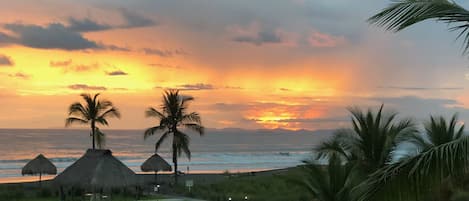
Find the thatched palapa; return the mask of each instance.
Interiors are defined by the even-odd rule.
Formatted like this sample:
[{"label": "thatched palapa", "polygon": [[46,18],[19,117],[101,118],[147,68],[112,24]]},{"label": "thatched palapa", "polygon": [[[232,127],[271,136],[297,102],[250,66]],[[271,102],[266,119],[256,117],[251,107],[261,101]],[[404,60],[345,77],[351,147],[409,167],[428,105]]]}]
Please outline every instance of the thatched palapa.
[{"label": "thatched palapa", "polygon": [[95,150],[89,149],[84,156],[83,156],[57,176],[54,181],[56,185],[65,186],[74,186],[86,188],[109,188],[133,186],[138,184],[138,180],[136,174],[119,160],[113,156],[111,150]]},{"label": "thatched palapa", "polygon": [[144,172],[149,172],[168,171],[172,171],[172,169],[171,165],[160,156],[156,153],[153,155],[144,162],[141,166],[141,170]]},{"label": "thatched palapa", "polygon": [[39,181],[41,181],[42,174],[46,174],[53,175],[57,174],[57,170],[56,166],[43,155],[39,154],[37,157],[27,163],[22,169],[22,175],[39,175]]},{"label": "thatched palapa", "polygon": [[155,172],[155,185],[157,182],[157,172],[160,171],[172,171],[172,169],[171,165],[160,156],[156,153],[153,155],[144,162],[141,166],[141,170],[144,172]]}]

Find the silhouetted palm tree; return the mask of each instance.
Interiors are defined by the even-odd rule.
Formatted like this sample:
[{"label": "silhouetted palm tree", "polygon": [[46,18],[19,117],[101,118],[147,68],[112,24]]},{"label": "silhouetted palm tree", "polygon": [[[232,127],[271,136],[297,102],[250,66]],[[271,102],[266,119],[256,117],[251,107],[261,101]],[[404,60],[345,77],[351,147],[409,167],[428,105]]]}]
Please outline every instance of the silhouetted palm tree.
[{"label": "silhouetted palm tree", "polygon": [[337,155],[333,155],[328,160],[328,165],[323,165],[315,164],[314,161],[306,161],[306,165],[304,166],[305,178],[300,184],[310,192],[317,201],[352,201],[356,199],[356,194],[351,190],[363,180],[363,175],[357,170],[357,166],[352,163],[343,164],[343,162]]},{"label": "silhouetted palm tree", "polygon": [[463,135],[464,125],[460,126],[458,130],[457,126],[458,120],[457,115],[453,115],[450,121],[448,123],[443,116],[436,117],[431,115],[430,120],[424,123],[424,128],[425,132],[421,133],[416,133],[408,137],[407,141],[413,144],[421,151],[425,151],[429,149],[443,144],[448,143],[461,138]]},{"label": "silhouetted palm tree", "polygon": [[410,119],[396,120],[397,113],[384,113],[382,104],[378,111],[375,113],[370,110],[364,112],[358,108],[348,108],[352,115],[352,129],[344,129],[338,130],[330,140],[323,143],[316,149],[319,158],[326,157],[330,157],[335,155],[346,159],[350,162],[357,162],[367,172],[371,172],[387,164],[392,158],[392,154],[398,143],[398,137],[406,135],[410,135],[416,131],[414,124]]},{"label": "silhouetted palm tree", "polygon": [[392,4],[385,8],[377,14],[371,17],[368,21],[373,24],[384,27],[388,30],[397,32],[415,24],[429,19],[433,19],[455,25],[450,28],[451,31],[460,31],[458,38],[463,37],[463,45],[465,53],[469,53],[469,11],[459,5],[451,0],[395,0]]},{"label": "silhouetted palm tree", "polygon": [[178,171],[177,170],[178,166],[177,159],[183,151],[190,160],[191,154],[189,147],[189,136],[179,128],[183,128],[194,131],[202,135],[204,134],[204,128],[201,123],[201,119],[199,114],[195,112],[188,112],[188,106],[190,102],[194,100],[193,97],[184,96],[180,95],[178,90],[168,90],[164,92],[163,103],[160,110],[150,107],[146,112],[146,117],[154,117],[159,120],[159,124],[153,127],[147,129],[144,133],[144,139],[157,133],[161,133],[161,136],[155,145],[155,154],[161,145],[168,137],[172,137],[172,158],[174,165],[174,171],[175,183],[177,184]]},{"label": "silhouetted palm tree", "polygon": [[[107,127],[108,123],[107,118],[115,117],[120,118],[120,113],[117,108],[113,106],[112,102],[105,100],[98,100],[99,93],[93,96],[93,97],[89,94],[81,94],[85,102],[84,106],[81,102],[76,102],[70,105],[69,110],[69,116],[66,120],[66,126],[76,123],[81,124],[89,124],[91,128],[92,147],[94,150],[96,145],[95,141],[102,142],[104,137],[104,136],[99,130],[96,126],[96,124],[106,125]],[[97,139],[98,136],[97,133],[99,134],[100,138]],[[98,146],[101,147],[101,145]]]},{"label": "silhouetted palm tree", "polygon": [[394,201],[403,200],[428,200],[431,195],[445,182],[457,182],[461,179],[467,178],[469,159],[469,136],[464,135],[464,125],[458,129],[456,128],[457,120],[456,116],[453,116],[449,123],[442,117],[435,118],[431,117],[430,121],[425,123],[425,137],[414,137],[409,141],[421,147],[421,151],[416,155],[408,157],[404,159],[388,165],[376,171],[364,182],[357,188],[368,189],[359,200],[390,200]]}]

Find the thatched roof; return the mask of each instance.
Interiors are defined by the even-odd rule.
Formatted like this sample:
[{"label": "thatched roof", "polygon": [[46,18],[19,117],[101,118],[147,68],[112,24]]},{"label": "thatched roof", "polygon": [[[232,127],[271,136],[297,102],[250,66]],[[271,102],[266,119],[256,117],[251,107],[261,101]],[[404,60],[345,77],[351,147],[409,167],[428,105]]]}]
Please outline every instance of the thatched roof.
[{"label": "thatched roof", "polygon": [[162,157],[155,153],[154,155],[153,155],[144,162],[141,166],[141,170],[145,172],[149,172],[168,171],[172,171],[172,169],[171,165],[162,158]]},{"label": "thatched roof", "polygon": [[45,157],[41,154],[40,153],[37,157],[27,163],[22,169],[22,175],[28,175],[45,174],[49,174],[53,175],[57,174],[57,169],[55,165]]},{"label": "thatched roof", "polygon": [[106,188],[123,187],[137,185],[138,183],[137,177],[134,172],[113,156],[111,150],[96,150],[88,149],[84,156],[83,156],[74,163],[68,167],[54,179],[55,184],[63,186],[75,186],[87,188],[89,187]]}]

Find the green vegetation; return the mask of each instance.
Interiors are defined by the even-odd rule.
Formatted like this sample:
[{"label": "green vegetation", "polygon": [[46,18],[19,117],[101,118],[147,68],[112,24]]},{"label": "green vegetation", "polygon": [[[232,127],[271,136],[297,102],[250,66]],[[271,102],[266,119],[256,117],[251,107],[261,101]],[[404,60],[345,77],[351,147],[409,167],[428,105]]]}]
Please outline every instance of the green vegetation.
[{"label": "green vegetation", "polygon": [[186,187],[180,186],[176,189],[177,193],[182,194],[188,197],[193,197],[213,201],[227,201],[230,196],[234,200],[242,201],[246,195],[249,201],[286,201],[311,201],[312,197],[305,188],[296,184],[300,180],[304,177],[304,173],[301,167],[290,169],[286,172],[261,175],[237,174],[233,174],[223,181],[211,184],[201,185],[195,185],[190,193]]},{"label": "green vegetation", "polygon": [[164,92],[162,107],[160,111],[151,107],[145,113],[147,117],[153,117],[159,120],[158,125],[147,129],[144,133],[144,139],[157,133],[161,133],[162,134],[155,145],[155,154],[160,146],[168,137],[172,137],[172,158],[174,165],[174,176],[175,182],[177,185],[178,171],[177,158],[184,152],[189,159],[191,158],[191,153],[189,148],[190,138],[186,133],[182,132],[181,127],[199,133],[197,134],[204,135],[204,128],[201,123],[201,119],[199,114],[195,112],[187,112],[189,104],[195,98],[188,96],[179,95],[179,90],[168,90]]},{"label": "green vegetation", "polygon": [[[58,192],[50,189],[46,188],[41,189],[37,187],[25,187],[21,184],[4,184],[0,186],[0,201],[55,201],[59,200]],[[112,201],[135,201],[135,196],[124,191],[114,191],[112,195]],[[67,200],[74,201],[85,201],[89,200],[89,197],[84,197],[82,191],[76,191],[76,196],[67,198]],[[166,197],[158,196],[141,196],[138,200],[148,200],[161,199]]]}]

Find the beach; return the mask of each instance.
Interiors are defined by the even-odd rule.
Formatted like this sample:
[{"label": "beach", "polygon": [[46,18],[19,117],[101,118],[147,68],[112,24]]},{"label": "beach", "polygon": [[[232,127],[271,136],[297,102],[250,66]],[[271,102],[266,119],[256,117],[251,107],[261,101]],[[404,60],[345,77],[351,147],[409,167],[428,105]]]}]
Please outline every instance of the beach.
[{"label": "beach", "polygon": [[[179,170],[186,172],[189,166],[189,173],[222,173],[227,171],[232,173],[241,172],[247,172],[292,167],[302,163],[301,161],[310,157],[312,147],[330,134],[326,132],[296,131],[280,130],[276,131],[229,129],[209,129],[204,137],[192,136],[191,146],[192,156],[190,161],[183,156],[179,160]],[[90,144],[88,130],[65,129],[0,129],[0,141],[11,142],[0,147],[0,183],[24,182],[38,180],[37,176],[21,176],[21,168],[38,154],[42,153],[56,165],[59,173],[83,155]],[[107,140],[106,147],[112,150],[114,156],[137,173],[141,173],[140,166],[154,151],[154,143],[157,138],[150,138],[144,142],[142,130],[107,130]],[[171,155],[169,151],[169,146],[163,146],[158,153],[171,164]],[[44,179],[50,179],[54,176],[44,176]]]}]

